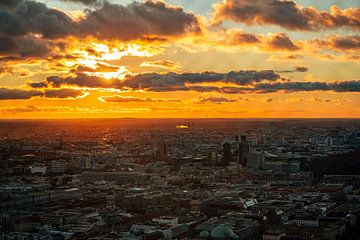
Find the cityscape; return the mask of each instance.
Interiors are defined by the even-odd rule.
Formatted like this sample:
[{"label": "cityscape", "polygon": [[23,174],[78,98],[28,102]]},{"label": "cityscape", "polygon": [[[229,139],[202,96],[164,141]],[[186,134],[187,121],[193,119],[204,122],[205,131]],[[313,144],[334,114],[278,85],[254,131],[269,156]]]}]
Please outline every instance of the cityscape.
[{"label": "cityscape", "polygon": [[360,0],[9,0],[0,0],[0,240],[360,240]]},{"label": "cityscape", "polygon": [[0,181],[1,211],[0,240],[25,239],[233,239],[358,239],[360,215],[360,167],[359,162],[360,120],[318,119],[282,119],[270,120],[248,119],[101,119],[97,120],[34,120],[0,121],[1,147],[0,151],[1,175]]}]

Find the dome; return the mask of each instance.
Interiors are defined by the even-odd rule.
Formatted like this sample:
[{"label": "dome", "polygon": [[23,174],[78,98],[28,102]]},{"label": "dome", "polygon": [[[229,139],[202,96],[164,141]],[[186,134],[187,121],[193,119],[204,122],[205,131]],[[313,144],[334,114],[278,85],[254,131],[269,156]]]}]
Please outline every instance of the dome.
[{"label": "dome", "polygon": [[225,225],[220,225],[216,227],[211,231],[210,238],[220,239],[224,239],[233,238],[235,237],[235,233],[229,227]]},{"label": "dome", "polygon": [[209,237],[210,236],[209,232],[204,230],[205,231],[201,231],[199,235],[201,237]]}]

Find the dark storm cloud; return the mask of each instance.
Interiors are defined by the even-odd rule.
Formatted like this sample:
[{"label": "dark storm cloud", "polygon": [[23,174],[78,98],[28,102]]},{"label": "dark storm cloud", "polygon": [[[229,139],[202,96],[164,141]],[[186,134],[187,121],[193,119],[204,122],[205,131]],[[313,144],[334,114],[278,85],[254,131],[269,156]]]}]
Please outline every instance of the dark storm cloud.
[{"label": "dark storm cloud", "polygon": [[267,45],[272,49],[277,50],[284,50],[295,51],[300,49],[300,47],[295,44],[289,37],[287,34],[283,33],[279,33],[279,34],[274,35],[267,41]]},{"label": "dark storm cloud", "polygon": [[42,96],[43,94],[42,92],[34,90],[26,90],[14,89],[0,88],[0,100],[4,100],[21,99],[29,99],[33,97]]},{"label": "dark storm cloud", "polygon": [[67,89],[63,88],[65,89],[57,89],[45,90],[44,95],[45,97],[50,98],[77,98],[83,96],[84,96],[85,92],[83,90],[77,89]]},{"label": "dark storm cloud", "polygon": [[360,29],[360,8],[351,8],[342,10],[337,7],[333,6],[330,12],[326,11],[319,11],[312,7],[303,7],[291,0],[286,1],[278,0],[226,0],[221,3],[214,6],[214,20],[218,23],[224,20],[230,20],[251,25],[256,24],[270,24],[277,25],[290,30],[302,30],[313,31],[326,28],[347,27],[358,29]]}]

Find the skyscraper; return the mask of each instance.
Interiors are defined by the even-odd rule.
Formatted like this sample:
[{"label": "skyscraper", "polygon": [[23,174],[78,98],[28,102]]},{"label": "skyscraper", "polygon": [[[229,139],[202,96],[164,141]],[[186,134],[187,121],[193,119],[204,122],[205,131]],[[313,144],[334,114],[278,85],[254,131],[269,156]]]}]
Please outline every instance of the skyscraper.
[{"label": "skyscraper", "polygon": [[236,141],[238,145],[238,157],[237,161],[244,167],[248,166],[247,165],[247,156],[249,152],[250,148],[250,146],[248,142],[247,141],[246,135],[237,135],[236,137]]},{"label": "skyscraper", "polygon": [[222,165],[227,166],[228,166],[230,161],[232,161],[231,146],[229,142],[225,142],[224,144],[223,142],[223,154]]}]

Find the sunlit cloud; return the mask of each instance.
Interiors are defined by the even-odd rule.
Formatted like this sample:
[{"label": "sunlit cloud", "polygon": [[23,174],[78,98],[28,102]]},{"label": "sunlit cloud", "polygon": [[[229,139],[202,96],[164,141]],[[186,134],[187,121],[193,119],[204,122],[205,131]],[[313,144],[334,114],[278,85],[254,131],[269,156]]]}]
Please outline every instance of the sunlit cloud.
[{"label": "sunlit cloud", "polygon": [[[348,116],[355,111],[360,92],[358,68],[360,63],[360,41],[357,33],[360,24],[359,7],[353,4],[341,4],[323,10],[301,5],[299,1],[263,0],[219,0],[208,15],[194,13],[190,7],[175,6],[164,1],[131,1],[127,5],[114,1],[88,0],[58,0],[54,9],[49,1],[23,0],[0,2],[1,12],[10,17],[0,19],[0,114],[5,115],[30,117],[34,116],[99,117],[163,117],[191,116],[204,117],[208,113],[215,117],[248,116],[302,116],[322,116]],[[315,108],[318,103],[322,106],[321,113],[308,109]],[[340,110],[332,109],[332,105],[342,105]],[[295,108],[286,110],[293,103]],[[211,4],[204,0],[204,5]]]}]

